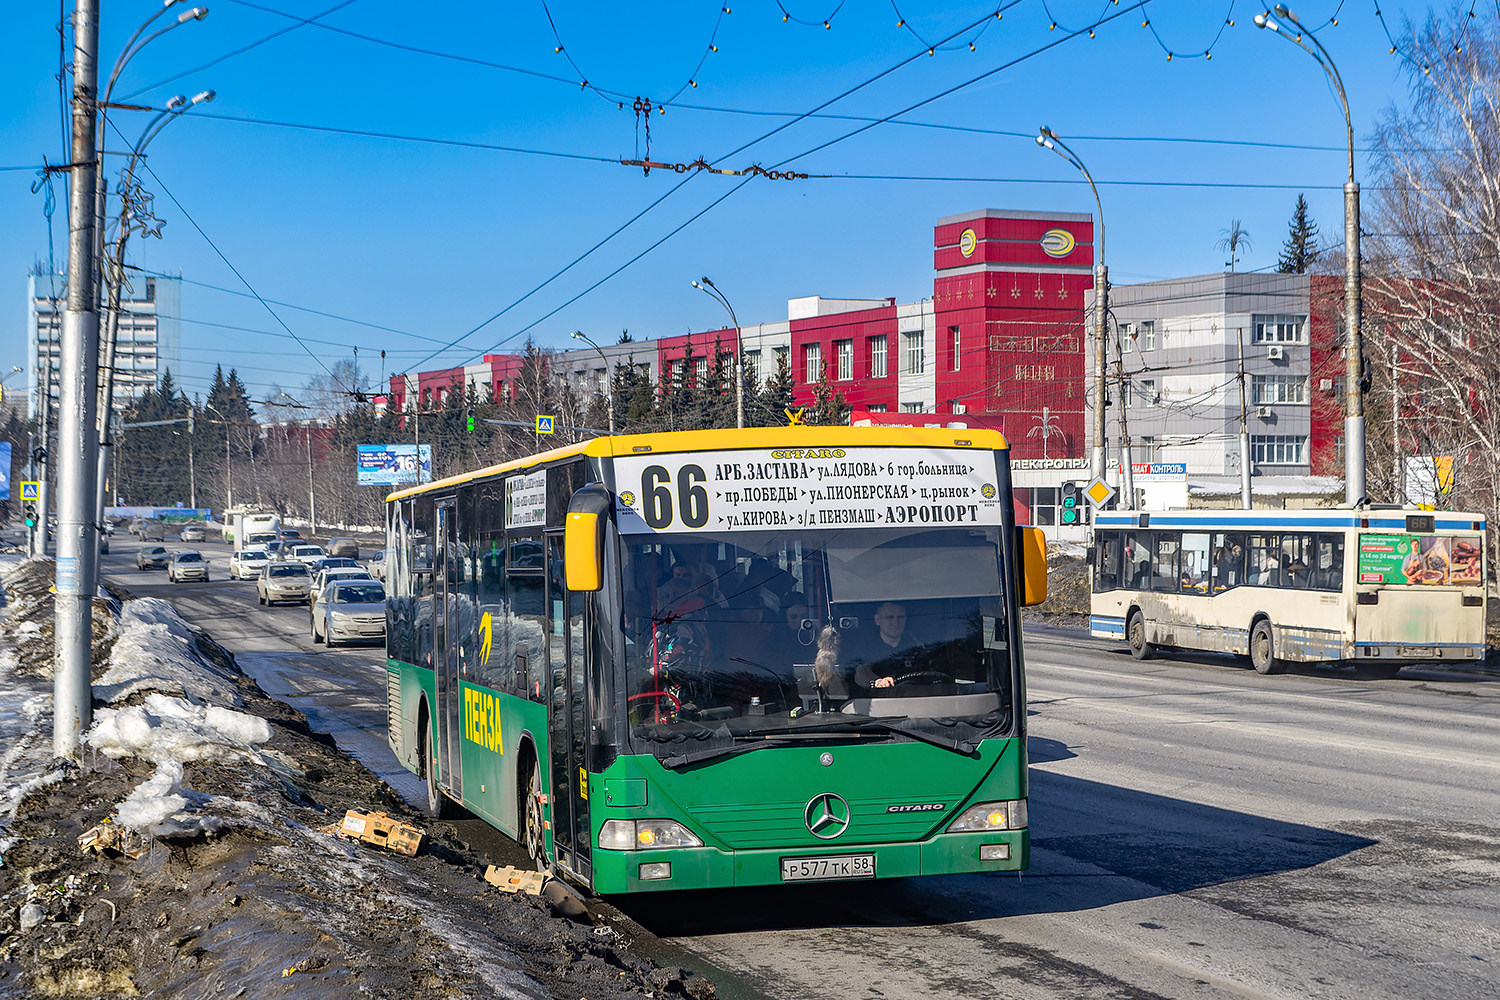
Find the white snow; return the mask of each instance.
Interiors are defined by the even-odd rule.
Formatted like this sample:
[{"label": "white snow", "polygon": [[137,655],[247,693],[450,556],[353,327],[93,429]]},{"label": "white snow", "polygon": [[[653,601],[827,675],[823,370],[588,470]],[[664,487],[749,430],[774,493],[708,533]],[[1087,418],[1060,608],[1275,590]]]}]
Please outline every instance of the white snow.
[{"label": "white snow", "polygon": [[84,738],[88,745],[113,758],[134,757],[156,763],[215,760],[227,760],[242,756],[259,761],[252,747],[271,738],[270,726],[264,719],[215,706],[198,706],[176,697],[154,693],[146,697],[144,704],[118,709],[101,709],[96,713],[94,725]]},{"label": "white snow", "polygon": [[233,678],[196,655],[192,630],[169,603],[155,598],[144,598],[128,602],[121,613],[120,634],[113,648],[108,669],[94,688],[96,696],[109,703],[117,703],[140,691],[158,691],[184,695],[195,701],[234,705],[241,704]]}]

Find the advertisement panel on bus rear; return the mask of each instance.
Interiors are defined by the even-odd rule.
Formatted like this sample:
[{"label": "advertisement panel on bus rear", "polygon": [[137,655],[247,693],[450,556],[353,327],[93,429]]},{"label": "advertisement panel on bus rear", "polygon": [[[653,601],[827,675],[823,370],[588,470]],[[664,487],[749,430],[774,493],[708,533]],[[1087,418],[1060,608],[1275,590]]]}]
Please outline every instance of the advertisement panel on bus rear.
[{"label": "advertisement panel on bus rear", "polygon": [[840,447],[759,449],[617,457],[616,461],[616,515],[623,534],[746,529],[1001,525],[1002,515],[994,454],[980,450]]},{"label": "advertisement panel on bus rear", "polygon": [[1458,585],[1479,585],[1482,579],[1481,547],[1479,536],[1361,534],[1359,547],[1358,584],[1431,586]]}]

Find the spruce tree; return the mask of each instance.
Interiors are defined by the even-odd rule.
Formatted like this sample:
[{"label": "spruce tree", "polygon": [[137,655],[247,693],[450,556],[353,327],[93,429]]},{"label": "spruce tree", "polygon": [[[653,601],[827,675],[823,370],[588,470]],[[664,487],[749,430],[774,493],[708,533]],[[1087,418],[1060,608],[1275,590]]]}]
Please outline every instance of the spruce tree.
[{"label": "spruce tree", "polygon": [[1308,216],[1308,208],[1304,195],[1299,194],[1295,205],[1288,236],[1278,260],[1277,271],[1286,274],[1303,274],[1314,263],[1318,254],[1317,243],[1318,227]]}]

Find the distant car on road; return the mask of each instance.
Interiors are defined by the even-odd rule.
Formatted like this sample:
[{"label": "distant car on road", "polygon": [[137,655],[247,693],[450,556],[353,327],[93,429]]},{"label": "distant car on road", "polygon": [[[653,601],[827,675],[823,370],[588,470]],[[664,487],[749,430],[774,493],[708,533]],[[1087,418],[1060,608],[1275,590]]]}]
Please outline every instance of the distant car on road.
[{"label": "distant car on road", "polygon": [[312,588],[314,595],[318,594],[331,584],[337,581],[356,579],[370,579],[367,572],[362,566],[353,567],[330,567],[314,573]]},{"label": "distant car on road", "polygon": [[331,556],[327,556],[309,564],[309,569],[315,576],[324,569],[340,567],[353,567],[357,568],[362,565],[355,559]]},{"label": "distant car on road", "polygon": [[344,557],[358,560],[360,554],[359,545],[356,539],[348,537],[336,537],[330,539],[327,548],[331,556]]},{"label": "distant car on road", "polygon": [[135,532],[142,541],[162,541],[165,537],[165,525],[159,519],[143,519]]},{"label": "distant car on road", "polygon": [[252,579],[258,577],[265,566],[272,558],[262,549],[244,549],[232,554],[229,561],[229,576],[234,579]]},{"label": "distant car on road", "polygon": [[276,533],[277,540],[302,540],[303,537],[298,529],[280,528]]},{"label": "distant car on road", "polygon": [[257,592],[260,605],[268,605],[287,602],[294,603],[310,602],[311,577],[306,564],[293,561],[276,561],[267,563],[257,581]]},{"label": "distant car on road", "polygon": [[376,581],[366,579],[332,583],[321,590],[310,608],[311,636],[314,642],[326,642],[329,647],[356,640],[383,641],[385,634],[386,622],[385,593],[383,585]]},{"label": "distant car on road", "polygon": [[126,529],[129,534],[133,535],[137,535],[141,524],[144,519],[139,517],[134,517],[126,521]]},{"label": "distant car on road", "polygon": [[209,581],[208,561],[196,550],[184,550],[172,553],[167,571],[169,581],[175,583],[191,580]]},{"label": "distant car on road", "polygon": [[136,561],[138,570],[157,569],[167,568],[170,558],[170,554],[166,548],[159,546],[144,546],[137,552]]},{"label": "distant car on road", "polygon": [[365,566],[373,579],[384,581],[386,576],[386,566],[387,550],[383,549],[377,551],[366,561]]},{"label": "distant car on road", "polygon": [[182,542],[201,542],[206,540],[207,536],[206,530],[203,525],[195,524],[183,525],[179,532],[179,537]]},{"label": "distant car on road", "polygon": [[327,555],[322,546],[308,543],[299,543],[289,547],[284,546],[282,550],[282,556],[309,564],[323,558]]}]

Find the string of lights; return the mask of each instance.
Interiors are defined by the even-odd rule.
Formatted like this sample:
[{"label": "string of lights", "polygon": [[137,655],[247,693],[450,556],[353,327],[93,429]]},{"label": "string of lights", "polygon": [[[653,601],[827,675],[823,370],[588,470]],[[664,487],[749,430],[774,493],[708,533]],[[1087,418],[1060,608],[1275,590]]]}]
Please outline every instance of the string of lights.
[{"label": "string of lights", "polygon": [[[1431,74],[1431,60],[1422,58],[1414,52],[1403,48],[1392,31],[1381,8],[1379,0],[1374,0],[1374,12],[1390,45],[1389,54],[1398,55],[1400,59],[1409,65],[1420,68],[1424,74]],[[1464,35],[1468,36],[1468,22],[1477,18],[1476,10],[1479,0],[1472,0],[1464,24]],[[1441,56],[1444,61],[1463,52],[1463,43],[1455,41],[1452,51]],[[1500,3],[1496,3],[1497,13],[1500,13]]]},{"label": "string of lights", "polygon": [[1226,11],[1212,39],[1206,46],[1188,51],[1180,50],[1166,43],[1147,12],[1142,23],[1142,27],[1148,29],[1157,44],[1166,55],[1167,60],[1171,61],[1174,57],[1212,59],[1212,48],[1218,43],[1226,29],[1234,26],[1233,16],[1235,0],[1230,0]]},{"label": "string of lights", "polygon": [[820,26],[826,29],[831,29],[833,20],[843,8],[848,0],[840,0],[829,15],[813,20],[809,20],[793,15],[781,0],[776,0],[777,7],[782,12],[782,23],[791,22],[806,26]]},{"label": "string of lights", "polygon": [[910,20],[899,8],[894,0],[890,0],[890,5],[897,18],[897,27],[905,30],[932,53],[939,51],[955,51],[965,47],[972,52],[976,51],[976,43],[992,25],[1003,19],[1003,9],[995,9],[993,18],[986,18],[971,37],[962,41],[951,43],[935,44],[931,42],[911,24]]},{"label": "string of lights", "polygon": [[[719,9],[707,42],[693,69],[673,93],[664,99],[650,100],[638,94],[634,100],[635,112],[639,120],[643,110],[649,122],[650,110],[654,107],[659,114],[664,114],[667,107],[686,90],[698,88],[698,77],[709,56],[718,52],[718,35],[724,19],[732,10],[724,3]],[[578,86],[621,108],[625,107],[622,92],[602,89],[592,84],[588,75],[578,63],[565,44],[554,17],[546,0],[541,0],[541,5],[555,42],[554,54],[562,55],[578,76]]]}]

